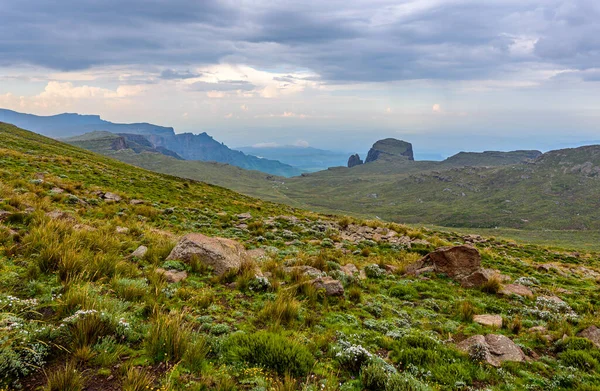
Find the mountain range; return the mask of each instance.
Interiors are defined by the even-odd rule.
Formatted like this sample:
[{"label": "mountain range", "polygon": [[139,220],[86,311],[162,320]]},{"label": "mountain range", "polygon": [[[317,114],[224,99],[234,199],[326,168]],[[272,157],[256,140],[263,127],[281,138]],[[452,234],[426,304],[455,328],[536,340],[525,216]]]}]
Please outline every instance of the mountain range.
[{"label": "mountain range", "polygon": [[54,138],[67,138],[81,135],[86,133],[102,131],[118,134],[136,143],[151,144],[150,148],[170,156],[176,156],[188,160],[213,161],[232,165],[251,170],[257,170],[276,175],[287,177],[301,174],[303,170],[288,165],[275,160],[264,159],[231,149],[217,141],[205,132],[198,134],[187,133],[175,134],[173,127],[166,127],[145,123],[120,124],[103,120],[97,115],[84,115],[68,113],[51,116],[39,116],[15,112],[10,110],[0,109],[0,122],[5,122]]}]

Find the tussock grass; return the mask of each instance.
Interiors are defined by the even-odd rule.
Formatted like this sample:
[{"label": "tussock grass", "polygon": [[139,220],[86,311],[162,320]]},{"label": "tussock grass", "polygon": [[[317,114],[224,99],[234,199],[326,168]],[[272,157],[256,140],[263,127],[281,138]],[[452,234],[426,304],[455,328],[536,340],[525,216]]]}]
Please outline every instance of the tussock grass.
[{"label": "tussock grass", "polygon": [[46,374],[47,378],[47,383],[43,391],[81,391],[83,388],[83,379],[81,374],[73,362],[70,362]]},{"label": "tussock grass", "polygon": [[163,313],[157,308],[155,308],[152,323],[145,341],[145,347],[148,355],[154,362],[169,361],[178,361],[182,359],[190,343],[191,333],[189,326],[185,322],[185,314],[179,312]]}]

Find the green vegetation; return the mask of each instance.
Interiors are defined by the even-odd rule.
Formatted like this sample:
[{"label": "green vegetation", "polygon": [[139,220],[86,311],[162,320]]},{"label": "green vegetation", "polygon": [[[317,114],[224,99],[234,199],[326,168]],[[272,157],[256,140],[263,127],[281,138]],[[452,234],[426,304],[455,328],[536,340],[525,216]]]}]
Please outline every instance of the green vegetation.
[{"label": "green vegetation", "polygon": [[[326,216],[252,198],[215,186],[148,171],[6,125],[0,127],[0,387],[29,389],[76,390],[94,387],[130,390],[301,390],[305,391],[420,390],[487,389],[497,391],[519,390],[591,390],[600,388],[600,349],[577,334],[598,322],[600,315],[600,259],[597,253],[567,251],[484,237],[474,241],[485,266],[506,276],[483,289],[461,287],[456,281],[430,270],[417,276],[403,275],[403,268],[437,247],[465,243],[465,235],[374,220]],[[253,261],[219,276],[197,259],[166,261],[182,235],[192,232],[233,239],[252,251]],[[456,345],[473,335],[499,334],[512,340],[529,359],[523,362],[504,361],[500,367],[488,365],[480,351],[461,352]],[[533,291],[533,297],[501,294],[507,283],[518,283]],[[476,322],[477,315],[500,315],[503,325],[494,328]],[[158,268],[187,275],[179,281],[170,280]],[[334,286],[317,287],[314,273]],[[142,255],[131,256],[142,245],[148,250]],[[558,295],[564,302],[546,298]]]}]

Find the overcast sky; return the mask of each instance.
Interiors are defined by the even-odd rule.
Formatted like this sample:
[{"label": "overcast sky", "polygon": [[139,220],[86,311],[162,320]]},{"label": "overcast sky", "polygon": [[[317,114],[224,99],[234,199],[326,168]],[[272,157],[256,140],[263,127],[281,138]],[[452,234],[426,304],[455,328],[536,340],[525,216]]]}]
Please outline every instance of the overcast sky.
[{"label": "overcast sky", "polygon": [[230,1],[190,0],[60,0],[0,1],[0,107],[42,115],[70,112],[100,114],[104,119],[120,122],[149,122],[174,127],[177,132],[207,132],[230,146],[261,144],[297,144],[351,151],[363,151],[378,138],[394,137],[413,142],[416,151],[450,153],[465,150],[532,148],[544,149],[600,139],[600,2],[596,0],[342,0],[312,1],[242,0]]}]

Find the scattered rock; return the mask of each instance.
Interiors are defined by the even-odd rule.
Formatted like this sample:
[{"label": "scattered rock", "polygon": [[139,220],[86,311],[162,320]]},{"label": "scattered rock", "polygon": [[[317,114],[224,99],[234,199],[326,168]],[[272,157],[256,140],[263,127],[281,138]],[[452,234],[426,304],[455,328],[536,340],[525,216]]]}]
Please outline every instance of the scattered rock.
[{"label": "scattered rock", "polygon": [[344,290],[343,286],[340,281],[336,280],[329,276],[320,277],[312,281],[313,286],[318,289],[324,289],[327,296],[341,296],[344,294]]},{"label": "scattered rock", "polygon": [[482,268],[478,270],[465,277],[460,280],[461,286],[468,288],[478,287],[483,285],[491,279],[495,277],[499,277],[499,274],[495,270]]},{"label": "scattered rock", "polygon": [[399,267],[395,265],[386,264],[384,267],[385,267],[386,272],[392,274],[396,273],[399,269]]},{"label": "scattered rock", "polygon": [[107,192],[103,194],[102,194],[101,198],[105,200],[105,201],[114,202],[119,202],[121,201],[121,197],[115,193]]},{"label": "scattered rock", "polygon": [[488,240],[479,235],[474,234],[470,234],[462,237],[463,240],[467,243],[486,243],[487,241]]},{"label": "scattered rock", "polygon": [[600,328],[599,328],[594,325],[592,325],[584,330],[577,335],[584,338],[585,338],[589,340],[598,348],[600,348]]},{"label": "scattered rock", "polygon": [[482,325],[492,327],[501,328],[502,326],[503,321],[501,316],[499,315],[484,314],[482,315],[474,315],[473,317],[473,321]]},{"label": "scattered rock", "polygon": [[94,231],[97,229],[93,227],[85,224],[75,224],[73,227],[73,229],[80,231],[85,231],[89,232]]},{"label": "scattered rock", "polygon": [[146,246],[140,245],[136,250],[132,252],[131,257],[140,258],[141,258],[147,253],[148,249]]},{"label": "scattered rock", "polygon": [[519,284],[508,284],[504,286],[503,286],[501,290],[498,292],[502,295],[506,295],[507,296],[514,295],[531,298],[533,297],[533,293],[530,289],[523,285]]},{"label": "scattered rock", "polygon": [[7,211],[1,210],[0,213],[0,221],[2,221],[8,218],[12,213]]},{"label": "scattered rock", "polygon": [[129,232],[129,228],[125,227],[117,226],[115,230],[116,233],[121,234],[127,234]]},{"label": "scattered rock", "polygon": [[51,193],[56,194],[60,194],[64,193],[64,190],[61,188],[57,187],[53,187],[50,191]]},{"label": "scattered rock", "polygon": [[236,270],[240,268],[243,261],[250,259],[244,247],[239,243],[230,239],[215,237],[210,237],[197,233],[192,233],[184,236],[178,243],[168,256],[166,260],[179,260],[189,262],[195,257],[201,262],[208,266],[212,267],[217,275],[221,275],[231,270]]},{"label": "scattered rock", "polygon": [[247,252],[248,256],[253,259],[257,260],[261,260],[267,257],[266,250],[263,248],[254,248],[256,249],[248,250]]},{"label": "scattered rock", "polygon": [[145,201],[143,200],[136,199],[132,199],[129,203],[132,205],[140,205],[145,204]]},{"label": "scattered rock", "polygon": [[502,335],[490,334],[485,336],[481,335],[473,336],[461,342],[457,346],[458,349],[468,353],[473,360],[484,361],[494,366],[499,367],[505,361],[512,361],[521,362],[525,361],[526,357],[522,350],[510,339]]},{"label": "scattered rock", "polygon": [[187,272],[183,271],[173,270],[166,270],[162,268],[158,268],[157,267],[156,272],[165,276],[167,282],[172,283],[177,283],[186,279],[188,275],[187,276]]},{"label": "scattered rock", "polygon": [[252,219],[253,216],[249,213],[242,213],[235,216],[240,220],[245,220]]},{"label": "scattered rock", "polygon": [[548,331],[546,327],[544,326],[535,326],[528,329],[529,332],[532,333],[546,334]]}]

